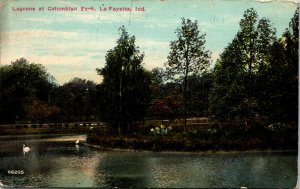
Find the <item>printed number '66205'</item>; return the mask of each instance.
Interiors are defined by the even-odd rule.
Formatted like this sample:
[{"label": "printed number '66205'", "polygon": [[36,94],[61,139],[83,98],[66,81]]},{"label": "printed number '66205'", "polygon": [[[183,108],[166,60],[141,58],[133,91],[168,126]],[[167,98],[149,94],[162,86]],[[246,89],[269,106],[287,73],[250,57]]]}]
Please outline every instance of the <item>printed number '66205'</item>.
[{"label": "printed number '66205'", "polygon": [[24,170],[8,170],[8,174],[10,174],[19,175],[24,174]]}]

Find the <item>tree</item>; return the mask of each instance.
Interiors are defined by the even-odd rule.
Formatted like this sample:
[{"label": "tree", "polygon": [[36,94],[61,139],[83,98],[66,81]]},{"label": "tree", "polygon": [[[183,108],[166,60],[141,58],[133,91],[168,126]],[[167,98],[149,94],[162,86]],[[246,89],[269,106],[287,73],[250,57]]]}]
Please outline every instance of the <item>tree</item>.
[{"label": "tree", "polygon": [[262,95],[261,93],[265,92],[266,82],[262,81],[265,79],[265,73],[268,68],[270,64],[271,52],[271,48],[273,44],[276,40],[276,32],[270,23],[269,19],[265,18],[258,20],[258,15],[256,11],[252,8],[245,11],[244,17],[240,22],[240,29],[237,34],[238,43],[236,44],[239,46],[241,54],[234,56],[241,56],[241,60],[240,64],[244,64],[244,73],[245,89],[244,93],[245,98],[244,102],[246,101],[251,103],[245,104],[245,115],[249,117],[250,116],[261,114],[259,102],[264,102],[259,100]]},{"label": "tree", "polygon": [[214,70],[214,81],[213,88],[210,99],[211,101],[211,112],[219,122],[230,121],[236,118],[246,119],[262,113],[261,107],[264,101],[261,98],[262,94],[266,93],[267,81],[261,81],[266,78],[266,71],[270,66],[271,57],[272,53],[271,52],[273,45],[276,40],[275,31],[272,27],[269,20],[265,18],[258,20],[258,16],[255,10],[252,8],[244,11],[244,17],[240,22],[240,28],[233,40],[224,51],[221,55]]},{"label": "tree", "polygon": [[201,76],[195,75],[191,76],[188,78],[189,82],[189,89],[191,89],[187,91],[187,96],[189,100],[189,102],[187,108],[187,115],[191,117],[197,117],[208,116],[209,114],[208,110],[209,108],[209,96],[212,86],[212,73],[207,72],[209,73],[206,73]]},{"label": "tree", "polygon": [[205,42],[205,35],[200,35],[198,27],[197,21],[193,22],[189,19],[182,18],[182,23],[180,28],[175,31],[178,39],[170,42],[170,46],[171,50],[169,54],[168,59],[166,71],[170,78],[174,80],[181,81],[183,86],[184,110],[184,130],[186,130],[186,110],[188,101],[187,97],[188,83],[188,77],[194,74],[201,74],[207,69],[209,64],[210,52],[205,50],[204,46]]},{"label": "tree", "polygon": [[[299,75],[298,71],[299,65],[299,6],[296,10],[294,15],[289,24],[289,26],[283,34],[280,40],[280,44],[282,45],[285,59],[281,62],[283,66],[281,68],[278,73],[281,78],[283,85],[281,88],[281,102],[280,106],[283,111],[280,115],[284,121],[290,121],[297,122],[298,116],[298,81]],[[273,84],[276,85],[276,83]]]},{"label": "tree", "polygon": [[182,115],[183,109],[182,111],[183,105],[183,98],[180,84],[176,83],[168,83],[161,85],[157,94],[159,94],[153,98],[150,104],[150,106],[148,110],[148,116],[151,116],[158,117],[161,119],[173,119],[177,118]]},{"label": "tree", "polygon": [[[160,98],[163,92],[163,89],[165,81],[164,82],[165,75],[165,71],[161,68],[155,67],[157,68],[153,68],[150,73],[151,77],[151,82],[150,86],[151,94],[151,101],[155,101],[155,100]],[[153,103],[154,102],[150,103],[153,104]]]},{"label": "tree", "polygon": [[40,100],[35,97],[29,97],[29,98],[26,103],[24,109],[25,107],[26,116],[28,119],[33,120],[37,122],[45,122],[49,117],[57,114],[60,112],[60,108],[59,108],[56,106],[51,105],[46,102]]},{"label": "tree", "polygon": [[287,95],[285,101],[285,107],[287,111],[286,114],[287,114],[289,119],[291,119],[295,122],[297,122],[298,114],[298,100],[299,72],[298,74],[299,66],[299,6],[296,10],[294,15],[289,24],[289,27],[283,35],[285,39],[283,42],[286,57],[290,57],[287,59],[286,80],[288,80],[289,81],[287,89]]},{"label": "tree", "polygon": [[107,52],[106,57],[106,63],[105,67],[101,69],[97,69],[98,74],[103,76],[102,86],[104,97],[103,107],[105,120],[114,128],[118,128],[119,134],[121,133],[121,129],[129,131],[134,121],[142,120],[148,106],[149,102],[150,91],[149,87],[150,83],[150,73],[145,70],[142,65],[144,54],[140,54],[138,47],[135,44],[135,36],[129,36],[124,26],[120,28],[121,35],[117,42],[117,46]]},{"label": "tree", "polygon": [[298,24],[299,8],[295,12],[294,17],[290,20],[289,26],[283,34],[281,39],[278,40],[273,43],[270,48],[265,48],[266,51],[269,51],[269,63],[266,69],[261,69],[257,78],[256,86],[262,90],[257,91],[259,92],[257,97],[260,109],[262,114],[267,115],[272,121],[281,122],[296,122],[298,115],[298,47]]},{"label": "tree", "polygon": [[243,113],[244,92],[245,88],[243,80],[244,74],[244,67],[241,63],[241,57],[236,55],[240,54],[241,50],[238,45],[238,41],[236,37],[226,48],[221,55],[214,68],[213,75],[213,85],[212,90],[210,96],[210,111],[213,116],[213,118],[221,123],[232,120],[237,116]]},{"label": "tree", "polygon": [[93,81],[82,79],[75,77],[68,82],[58,88],[55,92],[53,99],[53,103],[57,106],[61,108],[60,120],[69,121],[92,121],[96,120],[99,113],[97,103],[98,100],[96,94],[97,92],[96,85]]},{"label": "tree", "polygon": [[30,98],[34,97],[44,102],[49,102],[49,97],[53,88],[54,89],[57,85],[53,82],[53,78],[42,65],[33,63],[29,63],[26,59],[20,58],[8,65],[0,67],[0,107],[1,121],[6,122],[21,121],[26,120],[26,115],[28,114],[25,107]]},{"label": "tree", "polygon": [[241,63],[245,65],[245,69],[247,69],[249,73],[250,76],[256,67],[256,63],[255,59],[256,53],[257,48],[255,48],[256,44],[256,40],[258,35],[255,26],[256,25],[258,16],[256,12],[252,7],[251,9],[247,9],[244,13],[244,17],[240,22],[240,29],[236,36],[239,42],[238,41],[240,47],[241,53],[239,56],[241,56]]}]

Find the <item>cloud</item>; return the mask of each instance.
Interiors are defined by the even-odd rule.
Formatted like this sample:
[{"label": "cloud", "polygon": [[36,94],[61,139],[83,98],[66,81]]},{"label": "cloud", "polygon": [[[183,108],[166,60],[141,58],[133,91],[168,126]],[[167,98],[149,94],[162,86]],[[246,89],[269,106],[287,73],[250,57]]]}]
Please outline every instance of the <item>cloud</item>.
[{"label": "cloud", "polygon": [[[25,30],[6,32],[0,32],[2,43],[3,45],[16,44],[29,43],[37,39],[41,40],[47,40],[50,38],[58,37],[62,39],[74,39],[74,37],[78,36],[78,33],[74,32],[67,32],[51,30],[32,30],[26,29]],[[50,42],[52,41],[47,41]]]},{"label": "cloud", "polygon": [[[102,81],[96,75],[95,69],[104,66],[106,52],[115,45],[115,39],[113,39],[104,35],[97,36],[97,34],[93,35],[84,33],[70,32],[46,30],[21,30],[23,31],[5,32],[1,32],[1,37],[3,40],[1,46],[1,55],[0,60],[1,64],[6,65],[13,61],[22,57],[26,58],[31,62],[39,63],[43,64],[52,75],[54,75],[58,82],[61,84],[71,79],[76,76],[91,80],[98,82]],[[98,59],[92,58],[98,56]]]},{"label": "cloud", "polygon": [[155,67],[162,67],[164,63],[167,59],[166,58],[168,55],[170,49],[169,46],[169,41],[164,41],[154,40],[150,38],[137,38],[136,41],[136,45],[139,46],[139,50],[142,52],[145,52],[144,63],[145,68],[150,70],[151,69]]},{"label": "cloud", "polygon": [[94,70],[92,71],[76,71],[70,72],[58,73],[54,74],[55,79],[56,77],[57,82],[61,84],[65,83],[69,81],[75,77],[78,77],[84,79],[93,81],[98,84],[102,82],[103,78],[100,76],[96,74],[98,73]]},{"label": "cloud", "polygon": [[[158,5],[154,3],[143,2],[148,11],[142,12],[102,12],[98,11],[92,12],[44,12],[44,14],[32,14],[16,13],[4,14],[10,17],[10,21],[5,28],[7,32],[1,32],[1,64],[8,64],[12,61],[19,58],[24,57],[31,61],[44,64],[51,74],[55,76],[60,83],[67,81],[78,74],[86,79],[95,78],[95,68],[102,68],[105,64],[105,56],[108,50],[112,49],[116,45],[116,41],[119,36],[118,27],[122,25],[126,26],[130,35],[136,35],[136,45],[140,47],[140,52],[145,52],[144,65],[146,69],[151,69],[155,67],[162,67],[167,60],[169,50],[169,41],[176,39],[175,29],[180,25],[180,16],[182,15],[198,19],[200,33],[206,33],[206,45],[207,49],[213,51],[212,58],[214,61],[219,58],[219,52],[230,42],[237,31],[239,26],[239,21],[242,17],[242,10],[237,7],[233,12],[229,2],[225,8],[222,3],[218,4],[221,1],[208,1],[209,9],[201,3],[192,2],[188,5],[195,7],[192,9],[182,9],[178,6],[184,3],[174,3],[170,4],[166,1]],[[113,6],[114,1],[46,1],[40,4],[52,4],[44,6],[67,6],[78,7],[82,4],[87,4],[94,5],[95,8],[104,2],[107,6]],[[278,8],[278,4],[282,7],[276,11],[278,18],[274,16],[274,9],[264,9],[261,12],[267,16],[271,14],[270,18],[278,19],[278,23],[284,23],[281,19],[291,7],[296,7],[292,3],[271,3]],[[26,1],[6,1],[17,4],[21,4]],[[258,12],[260,9],[261,4],[252,0],[252,3],[258,5]],[[133,6],[138,6],[139,1],[134,1]],[[287,2],[299,2],[296,0],[284,0]],[[130,0],[123,4],[126,6],[130,5]],[[197,6],[202,9],[193,12]],[[272,0],[278,2],[284,1],[282,0]],[[119,0],[114,3],[120,5]],[[271,0],[260,0],[262,2]],[[281,11],[282,15],[277,12]],[[131,20],[129,27],[129,19]]]},{"label": "cloud", "polygon": [[111,35],[107,34],[92,34],[73,32],[68,32],[45,30],[21,30],[23,31],[11,32],[1,32],[2,46],[2,50],[7,52],[2,54],[5,56],[10,52],[18,53],[33,54],[41,56],[53,55],[58,56],[80,56],[85,55],[94,56],[95,54],[102,53],[102,54],[111,48],[115,45],[115,39],[113,39]]},{"label": "cloud", "polygon": [[220,58],[220,52],[212,52],[211,55],[211,59],[214,63],[215,62]]},{"label": "cloud", "polygon": [[56,78],[59,84],[63,84],[63,83],[68,81],[74,77],[80,77],[84,79],[88,79],[97,82],[101,82],[101,78],[97,77],[96,68],[102,68],[105,64],[105,60],[102,59],[92,60],[90,55],[80,56],[75,57],[73,56],[58,56],[52,55],[42,56],[38,56],[34,54],[20,53],[16,54],[12,52],[4,52],[6,56],[1,56],[0,62],[7,64],[23,57],[27,59],[30,62],[39,63],[43,65],[48,71],[52,75]]}]

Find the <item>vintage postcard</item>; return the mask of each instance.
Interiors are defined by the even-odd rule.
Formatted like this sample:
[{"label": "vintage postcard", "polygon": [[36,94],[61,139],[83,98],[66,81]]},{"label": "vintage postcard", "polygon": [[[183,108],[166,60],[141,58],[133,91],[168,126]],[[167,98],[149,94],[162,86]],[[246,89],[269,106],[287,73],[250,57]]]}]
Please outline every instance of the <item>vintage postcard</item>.
[{"label": "vintage postcard", "polygon": [[299,0],[73,0],[1,0],[0,5],[0,188],[28,187],[43,188],[107,188],[298,188],[298,105],[299,29]]}]

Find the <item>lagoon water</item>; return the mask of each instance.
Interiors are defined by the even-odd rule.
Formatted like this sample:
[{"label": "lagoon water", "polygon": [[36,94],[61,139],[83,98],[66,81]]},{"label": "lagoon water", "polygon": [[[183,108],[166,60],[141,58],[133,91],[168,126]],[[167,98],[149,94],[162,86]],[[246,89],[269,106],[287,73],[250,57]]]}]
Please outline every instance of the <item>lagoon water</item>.
[{"label": "lagoon water", "polygon": [[[48,139],[39,139],[31,140],[8,138],[0,138],[0,179],[4,185],[16,187],[106,187],[144,188],[148,187],[159,188],[179,187],[184,188],[237,188],[244,186],[255,188],[292,188],[296,186],[297,172],[297,153],[291,153],[192,153],[148,152],[129,152],[105,151],[83,145],[76,146],[74,141],[85,138],[82,136],[74,136],[70,137],[59,137]],[[23,143],[30,147],[31,151],[24,154],[22,148]],[[8,174],[9,170],[19,171],[20,174]]]}]

